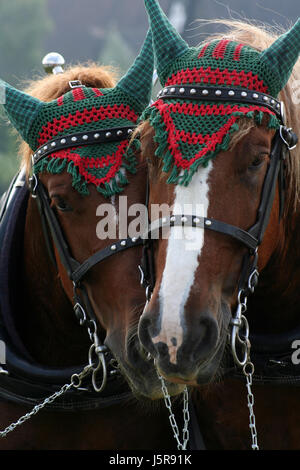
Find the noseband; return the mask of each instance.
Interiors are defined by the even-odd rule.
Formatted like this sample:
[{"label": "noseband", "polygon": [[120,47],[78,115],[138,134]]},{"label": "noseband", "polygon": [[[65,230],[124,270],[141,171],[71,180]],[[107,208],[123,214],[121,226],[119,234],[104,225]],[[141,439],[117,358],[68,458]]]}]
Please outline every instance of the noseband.
[{"label": "noseband", "polygon": [[[266,107],[273,111],[280,121],[280,126],[273,139],[269,166],[264,180],[260,203],[257,213],[257,219],[254,225],[247,230],[210,218],[201,217],[188,214],[174,215],[170,217],[160,218],[149,224],[148,230],[144,236],[144,244],[140,270],[142,274],[141,282],[146,289],[146,297],[149,302],[155,285],[155,266],[153,241],[158,238],[157,233],[164,227],[173,227],[177,226],[190,227],[197,227],[210,230],[230,236],[246,247],[247,251],[244,256],[238,286],[238,304],[235,314],[231,320],[232,331],[231,338],[231,343],[234,360],[240,366],[245,366],[248,355],[248,338],[249,330],[247,320],[243,314],[246,309],[247,296],[252,293],[258,281],[257,258],[258,248],[262,241],[269,219],[273,203],[276,187],[278,180],[280,203],[279,217],[282,218],[284,203],[284,167],[287,153],[296,146],[298,140],[296,134],[289,128],[285,127],[285,119],[284,104],[266,94],[255,92],[251,92],[247,89],[194,86],[170,86],[165,88],[159,93],[158,98],[163,99],[185,99],[212,101],[240,102],[259,105]],[[149,182],[148,180],[147,197],[147,208],[149,201]],[[242,359],[238,356],[237,348],[242,349]],[[239,332],[240,328],[244,330],[243,338]]]},{"label": "noseband", "polygon": [[[84,283],[85,277],[96,264],[107,259],[111,256],[132,247],[143,244],[141,238],[129,238],[116,242],[97,252],[81,263],[74,258],[69,247],[56,215],[50,205],[50,200],[47,191],[39,179],[38,175],[34,173],[29,181],[29,186],[32,197],[36,199],[38,208],[40,214],[44,235],[50,258],[57,269],[53,246],[53,242],[69,278],[73,282],[74,301],[73,310],[80,324],[87,327],[90,337],[93,342],[89,355],[98,355],[99,364],[102,364],[103,377],[101,386],[97,388],[95,380],[93,383],[95,390],[101,392],[106,383],[106,370],[104,354],[109,350],[105,345],[101,345],[97,333],[97,319],[90,302]],[[45,144],[36,151],[32,157],[32,166],[53,152],[71,147],[104,143],[123,140],[132,133],[133,127],[122,127],[120,128],[109,128],[96,131],[67,135],[50,141]]]}]

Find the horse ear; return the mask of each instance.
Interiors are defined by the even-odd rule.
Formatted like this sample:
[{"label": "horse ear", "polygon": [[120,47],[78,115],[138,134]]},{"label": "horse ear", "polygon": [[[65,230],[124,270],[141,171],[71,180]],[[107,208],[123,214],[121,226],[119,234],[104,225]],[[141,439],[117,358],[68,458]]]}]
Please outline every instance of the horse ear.
[{"label": "horse ear", "polygon": [[153,36],[153,42],[154,52],[157,64],[157,71],[159,77],[166,67],[178,57],[189,49],[188,45],[172,25],[156,0],[144,0],[149,19],[149,21]]},{"label": "horse ear", "polygon": [[20,134],[27,143],[29,139],[29,133],[33,122],[43,106],[43,102],[33,97],[28,94],[18,90],[10,85],[0,80],[1,102],[11,123]]},{"label": "horse ear", "polygon": [[291,74],[293,68],[298,58],[300,51],[300,17],[293,27],[288,31],[279,37],[269,48],[262,52],[260,60],[270,68],[274,75],[278,78],[280,86],[278,92],[285,86]]},{"label": "horse ear", "polygon": [[140,102],[144,107],[148,106],[151,99],[152,85],[154,66],[154,56],[152,42],[152,33],[149,29],[143,45],[139,54],[130,68],[127,72],[126,75],[121,78],[117,85],[121,89],[132,96]]}]

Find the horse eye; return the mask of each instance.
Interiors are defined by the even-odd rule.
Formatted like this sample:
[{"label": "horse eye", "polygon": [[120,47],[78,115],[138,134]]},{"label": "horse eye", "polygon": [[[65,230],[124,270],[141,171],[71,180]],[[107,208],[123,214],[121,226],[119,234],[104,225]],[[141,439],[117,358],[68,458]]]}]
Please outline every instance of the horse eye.
[{"label": "horse eye", "polygon": [[265,160],[267,155],[266,154],[262,154],[262,155],[257,156],[251,163],[249,167],[251,170],[251,168],[254,169],[260,167]]},{"label": "horse eye", "polygon": [[61,196],[53,196],[53,199],[55,199],[55,207],[59,210],[65,212],[71,211],[73,210],[66,202]]}]

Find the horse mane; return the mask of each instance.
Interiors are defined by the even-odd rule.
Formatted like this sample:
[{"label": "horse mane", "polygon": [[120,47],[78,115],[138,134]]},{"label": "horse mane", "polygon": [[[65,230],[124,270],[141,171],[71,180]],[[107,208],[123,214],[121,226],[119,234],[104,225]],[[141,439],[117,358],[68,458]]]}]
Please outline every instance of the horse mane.
[{"label": "horse mane", "polygon": [[[51,74],[44,77],[29,81],[24,91],[34,97],[46,102],[56,99],[70,90],[69,81],[76,80],[80,80],[82,84],[88,87],[103,88],[111,88],[115,86],[117,77],[114,69],[108,66],[100,66],[94,63],[90,63],[86,65],[81,64],[69,67],[63,73],[55,75]],[[21,168],[25,167],[27,175],[28,175],[30,168],[32,151],[27,143],[22,140],[19,147],[19,153],[22,157],[21,164]]]}]

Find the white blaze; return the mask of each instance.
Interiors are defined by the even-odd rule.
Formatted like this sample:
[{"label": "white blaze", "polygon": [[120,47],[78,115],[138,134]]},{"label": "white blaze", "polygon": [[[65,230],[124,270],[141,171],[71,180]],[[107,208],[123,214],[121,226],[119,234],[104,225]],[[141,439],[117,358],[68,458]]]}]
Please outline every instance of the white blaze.
[{"label": "white blaze", "polygon": [[[165,268],[163,274],[159,295],[160,309],[161,331],[153,340],[154,343],[163,342],[167,344],[171,363],[177,363],[177,351],[182,343],[183,339],[183,314],[184,308],[194,281],[195,274],[198,264],[198,258],[201,254],[204,243],[204,228],[180,227],[171,227],[168,242]],[[207,168],[199,168],[193,177],[188,187],[177,185],[175,190],[174,215],[182,214],[207,217],[208,203],[209,205],[208,194],[209,189],[208,182],[209,174],[213,164],[210,162]]]}]

